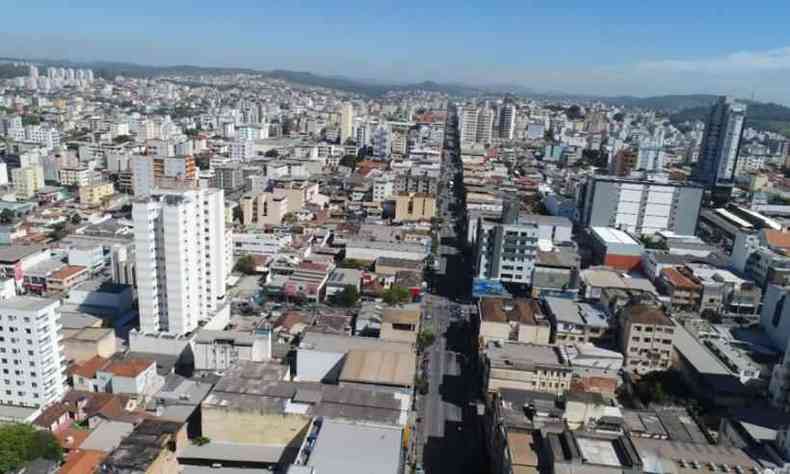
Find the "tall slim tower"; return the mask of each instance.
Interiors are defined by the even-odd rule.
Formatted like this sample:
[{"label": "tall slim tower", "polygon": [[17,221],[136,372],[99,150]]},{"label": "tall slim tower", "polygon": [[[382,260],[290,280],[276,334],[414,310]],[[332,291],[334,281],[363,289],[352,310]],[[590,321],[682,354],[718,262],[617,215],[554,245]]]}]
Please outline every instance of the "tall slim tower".
[{"label": "tall slim tower", "polygon": [[350,103],[345,103],[341,106],[340,113],[340,143],[344,144],[349,138],[353,138],[353,120],[354,122],[353,105]]},{"label": "tall slim tower", "polygon": [[693,179],[705,185],[711,193],[712,200],[717,203],[726,202],[729,198],[734,183],[735,173],[746,112],[746,106],[727,97],[720,97],[717,103],[712,107],[707,120],[699,155],[694,172]]},{"label": "tall slim tower", "polygon": [[185,334],[197,328],[199,322],[211,319],[224,302],[226,277],[224,195],[223,190],[211,189],[181,191],[156,191],[149,197],[136,200],[133,205],[132,215],[134,224],[136,274],[139,297],[140,329],[143,333],[162,332],[177,335]]},{"label": "tall slim tower", "polygon": [[514,138],[515,124],[515,117],[516,113],[515,106],[511,103],[506,101],[501,107],[499,117],[499,135],[501,139],[507,140],[511,140]]}]

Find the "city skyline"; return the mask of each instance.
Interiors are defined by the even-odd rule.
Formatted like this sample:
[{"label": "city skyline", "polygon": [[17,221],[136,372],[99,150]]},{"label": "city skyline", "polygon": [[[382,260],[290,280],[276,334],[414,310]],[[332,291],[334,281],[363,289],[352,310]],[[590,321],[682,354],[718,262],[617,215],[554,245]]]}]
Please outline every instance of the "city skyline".
[{"label": "city skyline", "polygon": [[323,9],[310,2],[296,5],[267,5],[265,9],[245,1],[231,9],[170,3],[161,6],[145,1],[134,9],[114,8],[111,13],[92,2],[81,2],[79,6],[46,1],[20,6],[7,13],[8,27],[0,36],[0,55],[56,59],[116,61],[155,65],[187,64],[205,66],[307,70],[315,73],[389,82],[415,82],[429,80],[482,86],[508,84],[544,91],[559,91],[572,94],[648,96],[666,94],[707,93],[754,97],[758,100],[790,103],[790,94],[784,89],[782,79],[790,69],[790,41],[779,20],[790,13],[784,4],[760,12],[742,5],[713,6],[710,2],[674,5],[627,7],[619,1],[591,9],[576,5],[560,9],[537,2],[526,4],[500,2],[482,7],[441,2],[425,5],[369,6],[354,1]]}]

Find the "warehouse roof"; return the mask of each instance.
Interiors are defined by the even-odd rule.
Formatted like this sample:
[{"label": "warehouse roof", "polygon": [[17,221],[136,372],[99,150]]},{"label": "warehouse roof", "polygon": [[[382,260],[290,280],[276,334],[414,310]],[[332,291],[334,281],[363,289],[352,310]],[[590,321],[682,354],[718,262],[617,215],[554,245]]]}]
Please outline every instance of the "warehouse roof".
[{"label": "warehouse roof", "polygon": [[416,361],[415,353],[361,350],[351,350],[346,357],[339,379],[342,382],[351,382],[400,386],[407,387],[412,385],[415,371]]}]

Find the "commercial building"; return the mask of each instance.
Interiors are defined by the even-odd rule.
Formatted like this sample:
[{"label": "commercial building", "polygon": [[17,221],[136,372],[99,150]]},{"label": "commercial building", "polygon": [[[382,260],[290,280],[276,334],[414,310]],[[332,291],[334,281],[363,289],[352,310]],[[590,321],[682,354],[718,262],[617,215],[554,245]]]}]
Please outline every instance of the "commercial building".
[{"label": "commercial building", "polygon": [[480,316],[480,336],[485,341],[493,340],[508,341],[515,341],[536,344],[549,344],[551,336],[551,327],[537,300],[519,298],[513,299],[489,297],[479,299],[478,306],[478,312]]},{"label": "commercial building", "polygon": [[396,196],[395,222],[418,221],[427,221],[436,216],[436,200],[434,196],[428,194],[418,193],[402,193]]},{"label": "commercial building", "polygon": [[0,389],[0,404],[39,408],[61,399],[65,392],[65,357],[63,352],[59,305],[58,300],[26,296],[17,296],[0,302],[0,346],[2,353],[0,360],[0,369],[6,382]]},{"label": "commercial building", "polygon": [[140,307],[140,325],[142,332],[164,332],[180,335],[196,329],[199,322],[209,320],[223,305],[225,296],[226,260],[226,240],[223,191],[214,189],[204,189],[199,191],[161,192],[135,201],[132,212],[134,223],[136,270]]},{"label": "commercial building", "polygon": [[639,267],[641,263],[643,249],[640,243],[627,233],[617,229],[609,227],[594,227],[591,229],[592,241],[592,249],[597,263],[614,268],[629,271]]},{"label": "commercial building", "polygon": [[738,157],[746,113],[746,105],[737,102],[733,99],[728,97],[720,97],[718,101],[711,109],[707,119],[698,159],[693,174],[693,179],[703,184],[712,191],[714,201],[721,202],[727,202],[734,183]]},{"label": "commercial building", "polygon": [[511,342],[491,341],[486,345],[484,355],[484,362],[486,370],[484,386],[490,391],[495,391],[502,388],[539,391],[561,395],[570,388],[572,370],[563,357],[559,348],[555,346]]},{"label": "commercial building", "polygon": [[607,176],[590,176],[581,191],[581,210],[580,221],[584,226],[593,227],[599,226],[619,228],[638,235],[651,234],[661,231],[669,230],[679,234],[694,234],[700,209],[704,189],[698,185],[679,183],[661,179],[632,179]]},{"label": "commercial building", "polygon": [[619,313],[620,335],[620,348],[625,357],[624,364],[626,370],[642,374],[654,371],[668,370],[672,365],[673,343],[675,326],[669,318],[660,307],[649,305],[638,304],[628,306]]},{"label": "commercial building", "polygon": [[269,329],[249,333],[238,331],[214,330],[201,329],[193,340],[192,347],[194,358],[194,366],[196,370],[224,371],[242,361],[261,362],[271,360],[272,356],[272,335]]},{"label": "commercial building", "polygon": [[198,170],[193,155],[173,156],[144,155],[133,155],[132,159],[133,191],[135,196],[142,197],[149,195],[158,188],[189,189],[197,186]]}]

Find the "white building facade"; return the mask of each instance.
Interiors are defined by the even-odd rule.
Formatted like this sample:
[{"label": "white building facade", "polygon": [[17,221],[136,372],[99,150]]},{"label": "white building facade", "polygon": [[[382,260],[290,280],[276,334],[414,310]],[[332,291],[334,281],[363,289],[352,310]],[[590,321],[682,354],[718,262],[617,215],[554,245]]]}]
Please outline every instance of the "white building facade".
[{"label": "white building facade", "polygon": [[194,330],[200,321],[211,320],[224,305],[226,272],[226,240],[223,191],[214,189],[184,191],[160,191],[147,198],[135,201],[132,213],[134,223],[136,270],[140,307],[140,328],[143,333],[162,332],[181,335]]},{"label": "white building facade", "polygon": [[62,398],[65,392],[65,358],[61,343],[62,338],[59,305],[59,300],[26,296],[17,296],[0,302],[0,370],[2,374],[0,381],[0,404],[24,406],[36,408],[44,406]]}]

